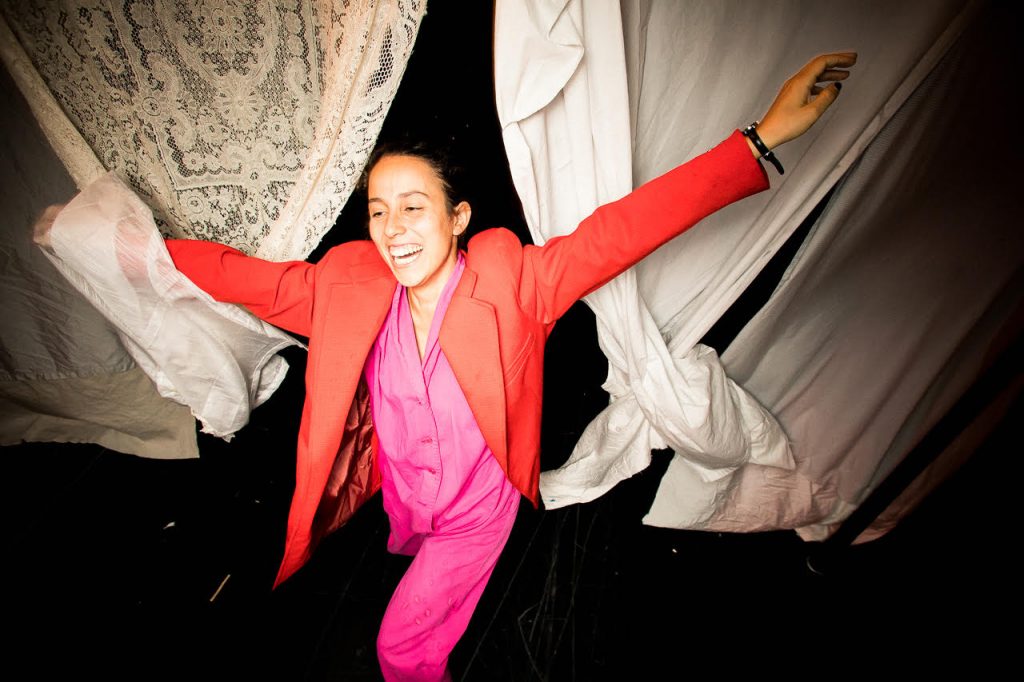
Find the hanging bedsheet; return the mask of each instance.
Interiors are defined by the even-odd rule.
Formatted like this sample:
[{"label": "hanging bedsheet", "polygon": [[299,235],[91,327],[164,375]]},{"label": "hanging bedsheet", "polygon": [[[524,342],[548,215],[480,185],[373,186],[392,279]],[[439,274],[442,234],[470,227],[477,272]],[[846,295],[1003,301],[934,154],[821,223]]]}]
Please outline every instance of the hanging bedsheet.
[{"label": "hanging bedsheet", "polygon": [[[809,458],[820,458],[780,415],[763,386],[742,388],[723,374],[714,352],[697,343],[835,183],[839,182],[987,4],[957,1],[880,3],[798,2],[750,5],[738,2],[623,2],[620,17],[616,3],[538,2],[528,6],[499,0],[496,27],[497,104],[514,179],[534,238],[539,241],[572,227],[590,208],[623,192],[621,156],[631,138],[634,186],[699,153],[766,111],[780,84],[815,53],[854,49],[861,57],[839,103],[808,134],[782,148],[786,176],[773,176],[773,190],[725,209],[652,255],[626,276],[586,299],[597,317],[599,341],[609,360],[610,406],[590,424],[565,466],[541,475],[542,497],[549,508],[592,499],[648,464],[651,447],[669,446],[676,451],[646,524],[686,528],[725,527],[730,530],[802,526],[842,518],[867,490],[888,447],[875,450],[876,465],[859,464],[873,474],[848,483],[856,493],[801,520],[752,512],[727,522],[722,514],[745,469],[761,472],[760,488],[801,469]],[[807,424],[827,442],[838,420],[851,426],[879,404],[852,398],[855,386],[816,385],[845,399],[847,410]],[[867,372],[863,357],[847,353],[825,341],[822,353],[835,355],[852,378]],[[909,381],[908,393],[929,394],[937,367]],[[880,363],[888,382],[907,381],[906,366]],[[737,364],[744,352],[761,358],[757,343],[728,349]],[[795,359],[787,368],[811,376],[816,366]],[[840,445],[834,457],[864,457]],[[601,164],[609,149],[619,150],[619,160]],[[615,102],[629,102],[628,120]],[[900,422],[908,416],[898,409],[890,417]],[[614,39],[619,21],[624,38]],[[603,25],[606,38],[594,39]]]},{"label": "hanging bedsheet", "polygon": [[59,271],[108,319],[136,363],[152,378],[160,395],[189,407],[205,433],[228,439],[248,422],[249,411],[263,403],[279,386],[287,370],[287,362],[276,354],[285,347],[304,344],[237,306],[217,302],[176,270],[148,207],[111,171],[91,183],[58,213],[50,231],[51,247],[45,251]]},{"label": "hanging bedsheet", "polygon": [[116,330],[58,272],[32,242],[31,225],[47,205],[66,201],[75,191],[74,182],[43,136],[23,98],[5,70],[0,69],[0,120],[5,131],[0,156],[0,205],[4,208],[0,229],[0,255],[4,263],[0,276],[0,404],[0,445],[15,445],[22,442],[72,442],[95,443],[112,450],[153,458],[197,457],[196,423],[188,407],[161,397],[152,381],[135,363],[118,338]]},{"label": "hanging bedsheet", "polygon": [[[192,3],[186,6],[167,0],[134,0],[113,6],[86,0],[42,0],[0,4],[0,40],[4,61],[50,143],[80,190],[111,170],[148,205],[163,236],[212,239],[271,260],[304,259],[332,225],[354,187],[399,84],[426,7],[425,0],[390,1],[295,0],[291,2]],[[4,349],[10,373],[17,376],[36,349],[16,343]],[[91,368],[76,365],[77,352],[67,352],[57,372],[63,377],[84,376],[103,382]],[[76,395],[53,396],[65,411],[75,412]],[[250,397],[262,392],[250,390],[236,396],[238,404],[251,408]],[[138,434],[143,440],[150,414],[139,414]],[[88,440],[82,433],[67,433],[53,440]],[[214,432],[230,436],[210,420],[200,420]],[[251,368],[261,360],[253,356],[241,364]],[[245,423],[244,414],[225,423]]]},{"label": "hanging bedsheet", "polygon": [[[1018,113],[1011,98],[979,98],[976,93],[1000,91],[1003,71],[1023,61],[1012,54],[1015,25],[1003,11],[991,7],[973,20],[943,59],[886,124],[844,178],[772,298],[722,355],[728,372],[772,408],[792,439],[798,463],[795,471],[771,472],[755,465],[742,468],[727,500],[707,524],[709,529],[794,528],[807,540],[823,540],[872,491],[1024,330],[1024,239],[1019,216],[1020,160],[1024,145],[1015,139],[990,140],[990,132],[1011,128]],[[1024,377],[1003,377],[1002,386],[978,412],[975,420],[862,535],[861,541],[881,535],[971,455],[1020,394]],[[665,476],[650,517],[672,519],[672,475]]]}]

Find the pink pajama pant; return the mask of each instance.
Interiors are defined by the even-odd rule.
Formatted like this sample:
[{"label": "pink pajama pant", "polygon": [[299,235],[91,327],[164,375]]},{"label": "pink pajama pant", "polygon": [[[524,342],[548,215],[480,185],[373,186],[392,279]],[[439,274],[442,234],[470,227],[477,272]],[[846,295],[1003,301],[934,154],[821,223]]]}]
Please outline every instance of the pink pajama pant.
[{"label": "pink pajama pant", "polygon": [[[519,494],[502,496],[500,505],[478,514],[464,514],[455,521],[426,534],[414,535],[397,552],[416,555],[393,595],[385,613],[377,641],[378,656],[385,681],[426,681],[451,680],[447,665],[449,654],[464,632],[510,534],[519,504]],[[392,515],[392,525],[398,520]]]}]

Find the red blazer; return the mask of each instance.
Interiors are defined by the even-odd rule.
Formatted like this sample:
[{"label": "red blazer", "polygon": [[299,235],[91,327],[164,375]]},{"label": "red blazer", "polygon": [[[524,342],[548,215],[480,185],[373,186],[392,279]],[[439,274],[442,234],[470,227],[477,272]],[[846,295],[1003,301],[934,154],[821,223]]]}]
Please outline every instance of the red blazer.
[{"label": "red blazer", "polygon": [[[465,270],[442,324],[439,339],[484,437],[511,482],[537,507],[544,346],[555,322],[570,306],[709,214],[768,186],[766,175],[738,131],[714,149],[648,183],[622,199],[599,208],[570,235],[553,238],[541,247],[523,246],[514,234],[501,228],[483,231],[468,242]],[[296,487],[290,507],[285,551],[275,586],[301,568],[320,538],[341,526],[381,485],[375,462],[376,444],[361,370],[386,315],[397,283],[370,241],[347,242],[330,250],[318,263],[262,261],[225,246],[209,242],[168,240],[167,244],[176,267],[217,300],[242,304],[260,318],[309,339],[305,397],[297,449]]]}]

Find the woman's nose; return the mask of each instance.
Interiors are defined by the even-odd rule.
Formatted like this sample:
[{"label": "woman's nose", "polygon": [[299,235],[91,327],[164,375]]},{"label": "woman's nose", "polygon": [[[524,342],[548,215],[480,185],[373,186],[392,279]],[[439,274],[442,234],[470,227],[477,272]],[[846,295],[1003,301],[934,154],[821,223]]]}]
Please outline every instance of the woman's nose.
[{"label": "woman's nose", "polygon": [[397,236],[404,232],[404,228],[401,224],[401,221],[396,217],[394,213],[389,213],[386,219],[384,230],[385,235],[390,238]]}]

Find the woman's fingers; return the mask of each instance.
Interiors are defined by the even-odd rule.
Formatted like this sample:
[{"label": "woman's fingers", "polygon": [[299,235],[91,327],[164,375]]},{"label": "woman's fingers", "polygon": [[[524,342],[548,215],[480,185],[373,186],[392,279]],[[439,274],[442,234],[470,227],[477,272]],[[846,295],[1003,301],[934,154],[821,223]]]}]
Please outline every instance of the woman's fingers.
[{"label": "woman's fingers", "polygon": [[835,100],[838,96],[840,89],[837,82],[834,86],[825,87],[820,89],[820,93],[814,96],[808,105],[814,110],[815,114],[807,127],[809,128],[827,109]]},{"label": "woman's fingers", "polygon": [[851,58],[845,58],[841,60],[828,59],[833,55],[823,55],[808,62],[790,81],[798,87],[809,89],[820,83],[826,83],[844,80],[849,77],[850,72],[836,66],[850,65],[857,60],[855,55]]},{"label": "woman's fingers", "polygon": [[794,76],[793,80],[805,87],[809,87],[818,82],[842,80],[849,76],[849,72],[844,68],[853,66],[856,62],[857,57],[856,53],[833,53],[821,55],[811,60]]},{"label": "woman's fingers", "polygon": [[[841,88],[840,82],[849,77],[850,71],[832,67],[851,66],[856,63],[857,53],[833,53],[820,56],[808,63],[808,67],[813,65],[815,73],[814,81],[809,90],[811,96],[807,104],[812,107],[816,114],[810,125],[819,118],[835,100],[838,96]],[[835,85],[822,87],[819,83],[832,83]]]},{"label": "woman's fingers", "polygon": [[835,100],[840,90],[839,82],[849,78],[849,72],[845,69],[856,64],[857,54],[850,52],[840,52],[819,55],[809,61],[783,85],[776,99],[762,120],[758,130],[768,147],[774,147],[799,136],[812,126]]},{"label": "woman's fingers", "polygon": [[818,75],[816,82],[838,81],[843,80],[849,77],[850,73],[849,71],[833,69],[828,69]]},{"label": "woman's fingers", "polygon": [[837,66],[843,68],[847,68],[853,66],[857,60],[857,52],[843,52],[841,53],[831,53],[820,55],[809,62],[805,67],[813,69],[816,73],[820,73]]},{"label": "woman's fingers", "polygon": [[53,205],[46,207],[33,226],[33,241],[37,244],[47,248],[51,247],[50,230],[58,215],[65,205]]}]

